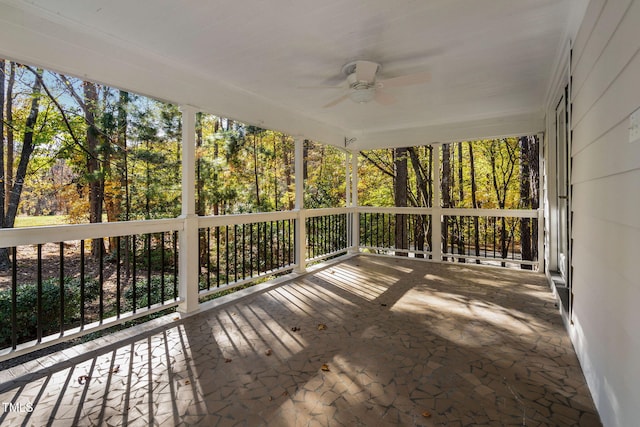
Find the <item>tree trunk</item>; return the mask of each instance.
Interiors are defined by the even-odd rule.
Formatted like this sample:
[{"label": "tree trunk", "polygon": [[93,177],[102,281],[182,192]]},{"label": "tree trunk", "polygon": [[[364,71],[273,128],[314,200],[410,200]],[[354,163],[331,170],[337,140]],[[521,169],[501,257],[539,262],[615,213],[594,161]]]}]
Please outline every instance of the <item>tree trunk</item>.
[{"label": "tree trunk", "polygon": [[[509,184],[513,175],[515,167],[515,151],[506,140],[496,140],[492,142],[490,152],[490,159],[492,170],[492,177],[494,189],[496,193],[499,209],[505,209]],[[500,241],[502,258],[506,258],[508,254],[508,245],[507,238],[506,221],[505,217],[501,217]],[[496,154],[496,145],[500,142],[505,144],[502,146],[498,146],[498,151]],[[498,179],[498,170],[500,173],[500,183]],[[498,166],[498,156],[501,163]],[[505,266],[504,261],[500,265]]]},{"label": "tree trunk", "polygon": [[[41,86],[40,79],[42,75],[42,70],[38,68],[32,87],[31,96],[32,98],[31,103],[30,112],[25,122],[22,148],[14,182],[11,189],[7,195],[9,200],[8,206],[4,220],[4,228],[13,228],[23,188],[24,181],[26,176],[30,157],[34,149],[34,130],[38,117]],[[5,248],[0,251],[0,270],[5,270],[9,268],[9,263],[8,250]]]},{"label": "tree trunk", "polygon": [[[32,87],[32,98],[30,112],[25,123],[22,148],[14,182],[10,193],[9,204],[5,219],[5,228],[13,228],[19,204],[30,157],[34,149],[34,130],[37,120],[39,111],[40,91],[41,87],[40,80],[36,77]],[[42,74],[42,69],[37,70],[40,77]]]},{"label": "tree trunk", "polygon": [[285,140],[286,137],[283,134],[282,139],[283,148],[282,153],[284,167],[286,184],[287,196],[287,205],[288,210],[293,210],[295,206],[293,198],[291,197],[291,193],[293,181],[292,176],[292,164],[289,147]]},{"label": "tree trunk", "polygon": [[273,167],[274,172],[273,176],[274,194],[274,207],[275,211],[279,211],[279,206],[278,201],[279,197],[278,184],[278,176],[277,172],[278,170],[275,164],[277,159],[277,145],[275,136],[272,136],[273,149],[274,169]]},{"label": "tree trunk", "polygon": [[0,228],[4,228],[4,222],[6,206],[5,199],[6,190],[5,183],[5,161],[4,154],[5,150],[4,135],[4,118],[5,74],[5,60],[0,58]]},{"label": "tree trunk", "polygon": [[458,189],[459,193],[459,203],[462,203],[464,200],[464,193],[463,170],[463,144],[461,143],[457,143],[458,165],[458,181],[459,185]]},{"label": "tree trunk", "polygon": [[[217,168],[215,168],[213,176],[213,186],[215,190],[214,193],[215,194],[213,208],[213,215],[220,215],[220,204],[221,194],[218,181],[219,177]],[[214,138],[214,158],[217,163],[219,155],[219,143],[217,138]],[[216,122],[214,131],[217,133],[219,124],[221,126],[219,118]]]},{"label": "tree trunk", "polygon": [[259,182],[258,160],[257,155],[257,135],[253,134],[253,152],[254,174],[255,190],[256,202],[257,207],[261,207],[260,191]]},{"label": "tree trunk", "polygon": [[[32,98],[31,103],[30,112],[25,122],[22,149],[14,183],[9,194],[9,202],[7,211],[5,215],[4,228],[13,228],[20,200],[24,182],[27,172],[29,160],[34,148],[34,129],[38,119],[40,94],[41,85],[38,76],[35,77],[31,93]],[[9,268],[9,262],[8,251],[5,247],[0,253],[0,270],[5,270]],[[42,70],[38,68],[37,72],[40,77],[42,74]]]},{"label": "tree trunk", "polygon": [[[442,179],[441,184],[442,206],[444,208],[451,208],[451,198],[450,193],[451,181],[450,154],[450,144],[442,144]],[[448,225],[449,221],[446,215],[443,216],[442,235],[442,248],[443,254],[448,253],[448,245],[449,229]],[[435,173],[439,173],[437,170]]]},{"label": "tree trunk", "polygon": [[[521,209],[529,209],[531,206],[530,164],[529,166],[530,157],[529,153],[530,149],[530,144],[529,137],[524,136],[519,138],[520,154],[520,197],[519,204]],[[521,246],[521,258],[528,261],[532,261],[532,246],[531,233],[530,218],[521,218],[520,226]],[[532,269],[532,265],[522,265],[521,269]]]},{"label": "tree trunk", "polygon": [[[394,154],[395,176],[394,189],[395,207],[407,207],[408,193],[407,195],[408,185],[407,148],[396,148]],[[398,252],[398,250],[404,249],[408,249],[408,238],[405,215],[397,213],[395,225],[395,247],[397,256],[408,256],[408,252]]]},{"label": "tree trunk", "polygon": [[5,216],[7,211],[10,197],[10,192],[13,185],[14,144],[14,140],[13,105],[13,90],[15,82],[16,69],[16,65],[14,62],[10,62],[10,69],[9,80],[7,85],[5,102],[6,106],[5,123],[6,121],[6,158],[5,181]]},{"label": "tree trunk", "polygon": [[[475,173],[475,165],[473,149],[473,144],[470,142],[468,142],[470,165],[471,192],[472,204],[472,209],[479,209],[479,206],[477,202],[477,187]],[[479,224],[479,220],[478,216],[473,216],[474,226],[474,246],[476,258],[480,256],[480,241]],[[480,264],[480,260],[478,258],[475,263]]]},{"label": "tree trunk", "polygon": [[[539,209],[539,189],[540,182],[539,159],[540,152],[539,151],[539,140],[537,136],[531,136],[530,138],[531,143],[529,153],[529,164],[531,177],[530,182],[531,188],[530,192],[531,196],[531,209]],[[539,259],[538,248],[538,222],[534,221],[532,225],[532,257],[535,261]]]},{"label": "tree trunk", "polygon": [[196,151],[197,155],[196,164],[196,214],[200,216],[205,216],[205,207],[203,199],[204,187],[204,183],[201,174],[202,163],[201,152],[203,142],[202,113],[198,112],[196,115],[196,124],[195,122],[196,130]]},{"label": "tree trunk", "polygon": [[[119,159],[120,179],[120,186],[124,191],[124,208],[125,212],[124,217],[125,221],[130,221],[130,209],[131,211],[128,166],[128,148],[127,144],[128,134],[128,115],[129,93],[121,90],[119,93],[119,97],[117,111],[117,144],[121,155]],[[131,249],[130,244],[130,240],[127,236],[124,243],[124,262],[126,279],[128,280],[130,276],[130,253]],[[119,207],[118,215],[120,215],[122,207]]]},{"label": "tree trunk", "polygon": [[308,153],[310,141],[305,139],[303,142],[303,179],[305,182],[308,178]]},{"label": "tree trunk", "polygon": [[[458,206],[464,202],[464,193],[463,170],[463,146],[462,142],[456,143],[458,158],[457,170],[458,172]],[[456,221],[456,240],[458,248],[458,254],[465,255],[464,226],[464,217],[458,217]],[[457,260],[463,263],[467,260],[462,257]]]},{"label": "tree trunk", "polygon": [[[101,223],[103,210],[103,197],[104,179],[99,161],[99,151],[98,130],[96,126],[95,120],[98,107],[98,98],[96,84],[92,82],[83,81],[84,99],[84,111],[86,126],[87,160],[87,172],[89,183],[89,219],[90,223]],[[93,257],[97,257],[101,252],[102,239],[93,239],[91,253]]]},{"label": "tree trunk", "polygon": [[[429,189],[425,171],[421,165],[418,155],[414,147],[409,147],[408,151],[416,179],[416,193],[420,195],[421,205],[425,207],[429,206]],[[424,252],[426,231],[425,229],[426,219],[424,215],[419,215],[414,226],[414,233],[416,250]],[[424,258],[424,254],[417,253],[416,258]]]}]

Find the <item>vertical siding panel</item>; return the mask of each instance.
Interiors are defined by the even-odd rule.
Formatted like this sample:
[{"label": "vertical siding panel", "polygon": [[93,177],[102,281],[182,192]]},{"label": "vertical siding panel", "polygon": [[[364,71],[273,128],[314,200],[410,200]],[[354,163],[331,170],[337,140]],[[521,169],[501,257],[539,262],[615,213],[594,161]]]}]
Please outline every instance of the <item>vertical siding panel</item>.
[{"label": "vertical siding panel", "polygon": [[579,57],[574,63],[574,96],[579,93],[588,75],[600,57],[608,43],[611,37],[614,33],[632,0],[616,0],[608,1],[591,33],[588,43],[585,45],[584,50],[579,52]]},{"label": "vertical siding panel", "polygon": [[[573,100],[575,107],[573,111],[573,122],[574,126],[578,123],[587,111],[586,106],[592,105],[603,93],[634,56],[638,50],[638,46],[632,42],[640,37],[640,29],[636,26],[640,16],[640,2],[635,1],[624,13],[622,20],[609,39],[607,49],[601,53],[585,78],[585,82],[577,93],[573,92]],[[577,80],[577,74],[574,74],[574,84]],[[576,73],[583,69],[579,68]]]},{"label": "vertical siding panel", "polygon": [[580,66],[580,62],[585,51],[585,47],[589,41],[593,33],[595,25],[596,25],[605,5],[607,0],[590,0],[582,22],[573,42],[573,49],[574,53],[573,56],[574,66],[576,67]]}]

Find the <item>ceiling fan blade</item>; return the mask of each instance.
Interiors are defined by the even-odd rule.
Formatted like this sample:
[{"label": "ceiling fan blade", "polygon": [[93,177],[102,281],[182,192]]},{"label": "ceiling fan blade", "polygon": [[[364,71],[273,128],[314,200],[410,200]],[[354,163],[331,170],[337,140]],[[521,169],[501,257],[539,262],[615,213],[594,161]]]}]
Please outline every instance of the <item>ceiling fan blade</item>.
[{"label": "ceiling fan blade", "polygon": [[328,86],[319,85],[315,85],[317,86],[298,86],[295,88],[300,89],[346,89],[345,85],[332,86],[326,85]]},{"label": "ceiling fan blade", "polygon": [[417,73],[396,77],[382,80],[379,81],[381,87],[387,88],[407,86],[426,83],[431,80],[431,74],[428,72],[421,72]]},{"label": "ceiling fan blade", "polygon": [[379,64],[373,62],[365,61],[356,61],[355,73],[356,73],[356,81],[374,82],[375,78],[379,65]]},{"label": "ceiling fan blade", "polygon": [[342,96],[323,106],[323,108],[329,108],[334,106],[342,102],[348,98],[349,96],[350,95],[346,94]]},{"label": "ceiling fan blade", "polygon": [[396,102],[396,98],[392,95],[383,91],[377,90],[374,97],[374,100],[378,103],[382,105],[391,105],[395,103]]}]

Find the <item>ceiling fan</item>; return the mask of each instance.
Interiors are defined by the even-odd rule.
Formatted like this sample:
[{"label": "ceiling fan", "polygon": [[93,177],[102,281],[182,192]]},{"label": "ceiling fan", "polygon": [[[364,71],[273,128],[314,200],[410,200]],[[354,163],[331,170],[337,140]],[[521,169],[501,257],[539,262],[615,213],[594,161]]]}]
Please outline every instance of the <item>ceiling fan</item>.
[{"label": "ceiling fan", "polygon": [[[342,74],[346,75],[346,82],[347,92],[338,98],[327,104],[322,108],[330,108],[348,99],[358,103],[367,103],[373,100],[382,105],[390,105],[396,103],[396,98],[392,95],[382,89],[414,85],[429,82],[431,77],[429,72],[416,73],[385,79],[377,78],[382,66],[378,63],[364,60],[357,60],[345,64],[342,68]],[[335,86],[328,86],[325,88],[335,88]],[[342,85],[337,88],[344,88],[346,85]]]}]

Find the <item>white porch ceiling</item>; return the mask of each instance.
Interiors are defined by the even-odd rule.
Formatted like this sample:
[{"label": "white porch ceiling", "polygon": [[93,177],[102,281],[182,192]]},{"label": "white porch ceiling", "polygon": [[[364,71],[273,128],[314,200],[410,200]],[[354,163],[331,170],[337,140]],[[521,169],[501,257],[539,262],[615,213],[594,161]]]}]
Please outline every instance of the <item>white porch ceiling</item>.
[{"label": "white porch ceiling", "polygon": [[[0,55],[178,103],[196,106],[204,111],[344,147],[344,138],[356,138],[351,149],[420,144],[542,131],[545,98],[558,55],[566,43],[577,0],[273,0],[267,1],[205,0],[0,0]],[[344,93],[335,89],[304,89],[300,87],[340,83],[340,68],[347,62],[362,59],[382,63],[381,76],[386,78],[428,70],[433,77],[430,83],[387,90],[397,98],[395,105],[356,104],[348,100],[328,109],[322,106]]]}]

